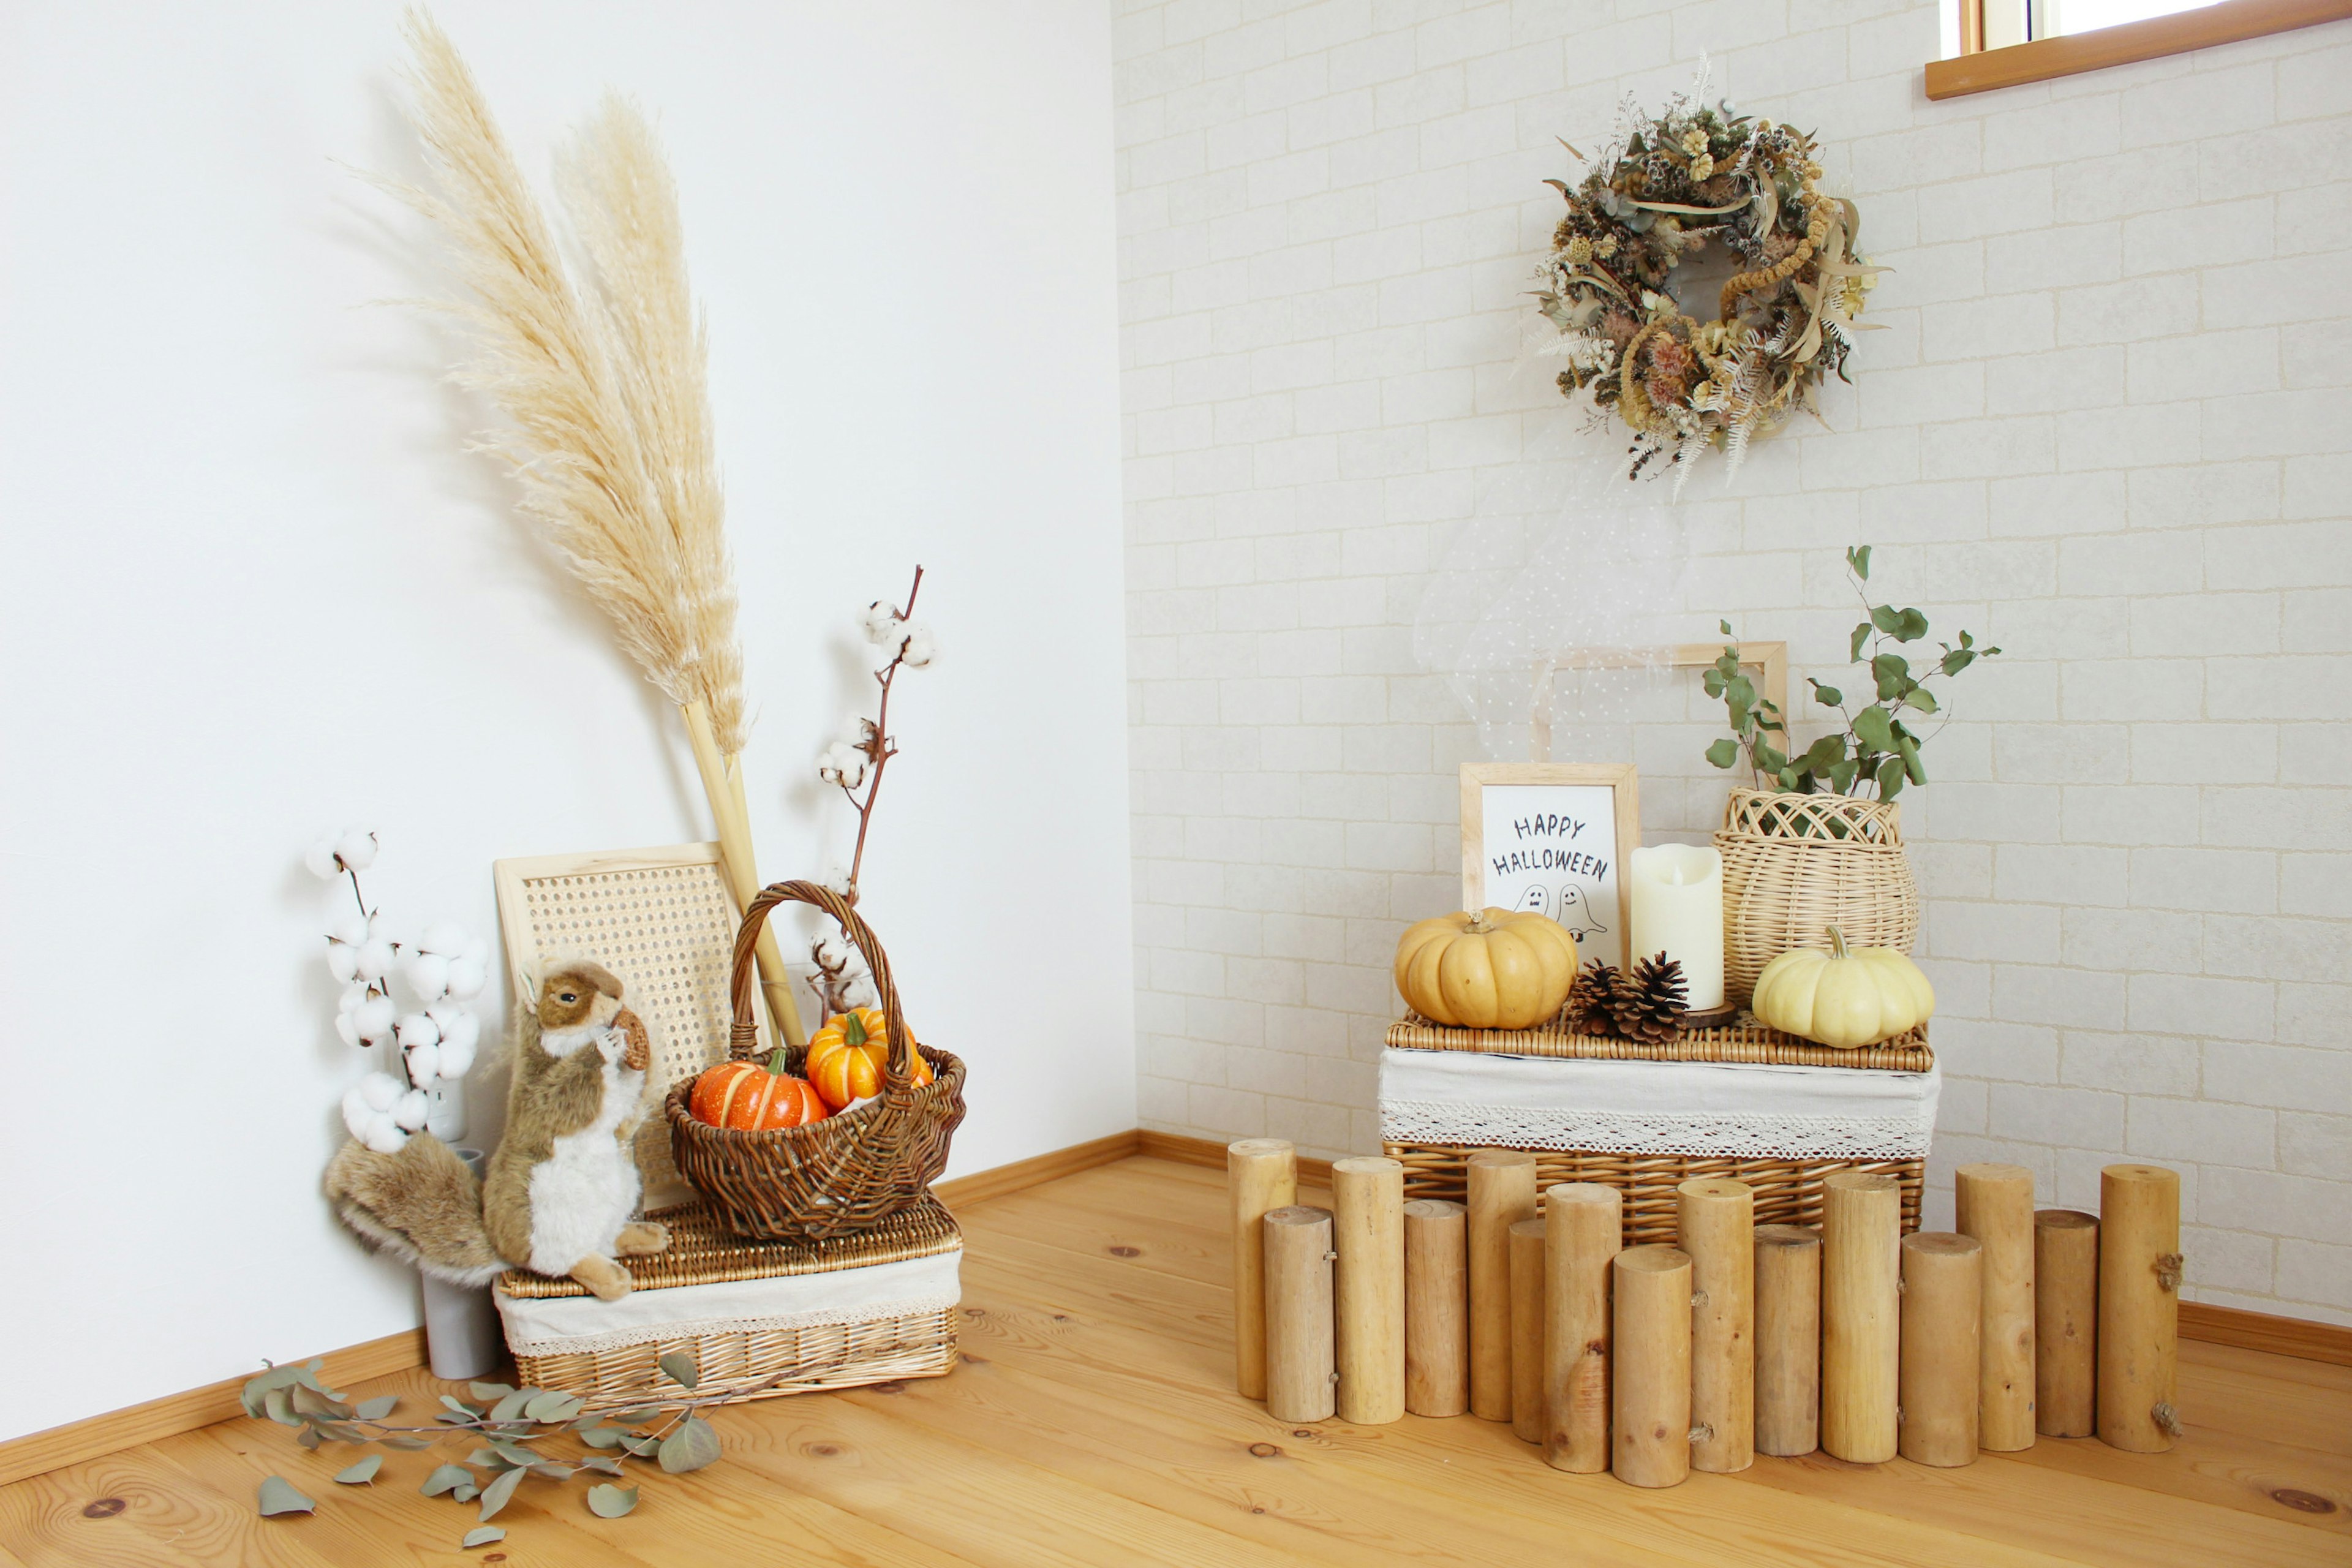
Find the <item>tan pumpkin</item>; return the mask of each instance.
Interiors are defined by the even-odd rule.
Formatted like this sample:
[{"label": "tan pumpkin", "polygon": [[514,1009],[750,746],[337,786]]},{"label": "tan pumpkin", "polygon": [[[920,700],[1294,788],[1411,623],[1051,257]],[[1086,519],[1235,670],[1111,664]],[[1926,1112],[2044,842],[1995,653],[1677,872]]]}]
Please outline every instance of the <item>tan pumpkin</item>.
[{"label": "tan pumpkin", "polygon": [[1559,1014],[1574,982],[1578,964],[1576,938],[1567,929],[1539,913],[1489,908],[1475,914],[1458,912],[1420,921],[1408,929],[1399,942],[1394,967],[1395,984],[1409,1006],[1433,1022],[1449,1026],[1517,1030],[1540,1025]]},{"label": "tan pumpkin", "polygon": [[1849,949],[1840,927],[1830,926],[1831,949],[1803,948],[1783,952],[1768,963],[1756,983],[1750,1008],[1761,1022],[1782,1032],[1839,1048],[1856,1048],[1901,1036],[1932,1016],[1936,997],[1927,977],[1908,957],[1889,948]]}]

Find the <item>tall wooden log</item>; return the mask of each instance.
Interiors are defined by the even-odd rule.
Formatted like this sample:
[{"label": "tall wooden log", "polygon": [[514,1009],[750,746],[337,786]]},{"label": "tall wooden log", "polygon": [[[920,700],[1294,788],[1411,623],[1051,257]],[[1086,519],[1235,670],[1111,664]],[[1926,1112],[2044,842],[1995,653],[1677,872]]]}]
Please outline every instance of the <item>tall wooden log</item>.
[{"label": "tall wooden log", "polygon": [[1978,1238],[1955,1233],[1919,1232],[1901,1239],[1900,1375],[1900,1454],[1916,1463],[1948,1468],[1972,1464],[1978,1455],[1980,1404],[1980,1326],[1983,1293],[1983,1246]]},{"label": "tall wooden log", "polygon": [[1405,1408],[1412,1415],[1452,1417],[1468,1410],[1468,1341],[1465,1210],[1463,1205],[1443,1200],[1423,1199],[1406,1202],[1403,1211],[1405,1258]]},{"label": "tall wooden log", "polygon": [[2011,1452],[2032,1447],[2035,1437],[2036,1350],[2034,1279],[2033,1175],[2027,1167],[2013,1164],[1969,1163],[1956,1171],[1956,1230],[1980,1242],[1983,1298],[1981,1309],[1979,1447],[1989,1452]]},{"label": "tall wooden log", "polygon": [[1622,1247],[1622,1194],[1601,1184],[1560,1184],[1549,1188],[1544,1195],[1546,1301],[1544,1344],[1545,1458],[1552,1467],[1575,1473],[1601,1473],[1609,1468],[1612,1331],[1610,1302],[1611,1265]]},{"label": "tall wooden log", "polygon": [[2106,1166],[2102,1172],[2097,1346],[2097,1436],[2111,1446],[2132,1453],[2168,1450],[2180,1431],[2177,1405],[2178,1302],[2182,1266],[2178,1173],[2163,1167],[2129,1163]]},{"label": "tall wooden log", "polygon": [[1821,1403],[1821,1327],[1822,1247],[1818,1231],[1786,1224],[1758,1226],[1754,1233],[1756,1316],[1755,1434],[1759,1452],[1788,1458],[1810,1453],[1818,1447]]},{"label": "tall wooden log", "polygon": [[1485,1419],[1511,1420],[1510,1308],[1507,1236],[1510,1225],[1536,1215],[1536,1163],[1531,1152],[1496,1149],[1473,1152],[1466,1162],[1472,1413]]},{"label": "tall wooden log", "polygon": [[1725,1178],[1695,1178],[1677,1184],[1679,1247],[1692,1259],[1694,1291],[1692,1361],[1692,1467],[1705,1473],[1732,1473],[1749,1468],[1755,1456],[1754,1369],[1754,1191],[1745,1183]]},{"label": "tall wooden log", "polygon": [[1375,1156],[1339,1160],[1333,1165],[1336,1268],[1335,1307],[1339,1415],[1349,1422],[1371,1425],[1395,1421],[1404,1414],[1404,1337],[1403,1168],[1395,1159]]},{"label": "tall wooden log", "polygon": [[2039,1434],[2060,1436],[2091,1436],[2095,1431],[2099,1222],[2095,1216],[2074,1210],[2050,1209],[2035,1214],[2036,1363],[2036,1416]]},{"label": "tall wooden log", "polygon": [[1543,1443],[1548,1419],[1544,1390],[1545,1264],[1546,1222],[1538,1217],[1513,1223],[1507,1234],[1511,1316],[1512,1428],[1517,1437],[1530,1443]]},{"label": "tall wooden log", "polygon": [[1334,1295],[1332,1258],[1333,1217],[1329,1210],[1292,1205],[1267,1212],[1260,1220],[1264,1239],[1266,1410],[1276,1421],[1308,1422],[1328,1419],[1335,1413]]},{"label": "tall wooden log", "polygon": [[1245,1397],[1262,1398],[1265,1395],[1265,1243],[1262,1219],[1267,1212],[1297,1203],[1297,1168],[1294,1144],[1284,1140],[1256,1139],[1234,1142],[1227,1147],[1227,1168],[1232,1231],[1237,1390]]},{"label": "tall wooden log", "polygon": [[1822,1327],[1821,1446],[1834,1458],[1858,1463],[1881,1463],[1896,1456],[1899,1366],[1898,1253],[1901,1189],[1894,1177],[1849,1173],[1826,1176],[1823,1184]]},{"label": "tall wooden log", "polygon": [[1649,1244],[1620,1251],[1612,1262],[1612,1470],[1621,1480],[1642,1487],[1668,1487],[1685,1479],[1690,1467],[1691,1264],[1687,1255],[1676,1248]]}]

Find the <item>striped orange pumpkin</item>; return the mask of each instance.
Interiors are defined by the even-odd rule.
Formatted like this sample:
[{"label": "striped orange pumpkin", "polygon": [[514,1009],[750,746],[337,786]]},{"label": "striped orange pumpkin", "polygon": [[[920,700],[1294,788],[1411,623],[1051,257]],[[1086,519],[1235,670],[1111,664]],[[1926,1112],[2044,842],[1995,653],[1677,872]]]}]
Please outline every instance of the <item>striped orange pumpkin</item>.
[{"label": "striped orange pumpkin", "polygon": [[688,1106],[693,1118],[712,1126],[753,1131],[796,1127],[823,1119],[829,1113],[824,1100],[807,1080],[782,1072],[783,1053],[779,1049],[766,1062],[731,1061],[709,1069],[697,1078]]},{"label": "striped orange pumpkin", "polygon": [[[836,1111],[856,1100],[879,1093],[888,1058],[887,1016],[878,1008],[856,1008],[829,1019],[810,1039],[806,1063],[808,1078],[826,1104]],[[919,1049],[911,1051],[911,1082],[919,1086],[931,1081],[931,1069]]]}]

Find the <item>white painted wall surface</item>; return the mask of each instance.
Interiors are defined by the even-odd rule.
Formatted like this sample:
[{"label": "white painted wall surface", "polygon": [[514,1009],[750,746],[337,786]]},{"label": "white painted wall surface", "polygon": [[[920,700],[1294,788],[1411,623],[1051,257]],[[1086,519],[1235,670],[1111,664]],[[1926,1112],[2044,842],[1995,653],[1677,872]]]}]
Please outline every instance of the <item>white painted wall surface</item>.
[{"label": "white painted wall surface", "polygon": [[[1748,110],[1819,131],[1832,184],[1859,200],[1864,247],[1887,266],[1847,388],[1754,455],[1730,492],[1703,468],[1685,500],[1696,556],[1682,631],[1703,637],[1723,614],[1827,679],[1844,669],[1843,545],[1876,542],[1884,594],[2004,644],[2006,659],[1958,683],[1961,719],[1929,749],[1938,783],[1904,806],[1928,900],[1921,954],[1943,998],[1935,1037],[1948,1077],[1930,1212],[1946,1214],[1955,1161],[2012,1158],[2037,1171],[2043,1202],[2095,1206],[2099,1164],[2128,1156],[2181,1168],[2192,1296],[2352,1322],[2352,632],[2351,427],[2339,413],[2352,357],[2344,248],[2352,239],[2352,25],[2341,23],[2023,88],[1930,104],[1920,74],[1938,51],[1935,0],[1150,0],[1118,5],[1118,47],[1142,1104],[1147,1126],[1208,1135],[1283,1134],[1328,1154],[1373,1146],[1376,1051],[1395,1004],[1386,968],[1402,922],[1456,906],[1455,763],[1477,752],[1459,706],[1414,664],[1410,626],[1433,570],[1465,521],[1507,510],[1524,473],[1578,424],[1542,375],[1516,373],[1535,269],[1560,208],[1540,179],[1580,173],[1554,138],[1594,151],[1627,91],[1654,110],[1711,56],[1717,88]],[[1723,786],[1698,756],[1721,712],[1695,700],[1642,736],[1643,805],[1654,829],[1703,837]]]},{"label": "white painted wall surface", "polygon": [[[415,155],[391,103],[396,4],[10,6],[0,23],[0,529],[6,560],[0,626],[0,1044],[11,1372],[4,1437],[414,1325],[415,1283],[334,1227],[315,1188],[356,1063],[331,1036],[333,989],[318,955],[321,889],[298,862],[315,830],[363,819],[386,841],[370,893],[394,910],[493,930],[492,858],[704,838],[710,831],[676,721],[510,518],[510,486],[461,447],[478,411],[438,382],[449,351],[429,322],[367,301],[432,291],[419,226],[336,163],[409,173]],[[766,873],[813,874],[848,823],[813,779],[813,756],[868,685],[851,660],[855,607],[902,591],[918,560],[946,660],[900,683],[901,736],[869,857],[866,907],[890,946],[918,1028],[972,1066],[953,1171],[981,1169],[1134,1125],[1108,16],[1088,0],[606,6],[455,0],[438,6],[533,176],[608,82],[656,110],[681,189],[688,253],[710,322],[713,384],[756,722],[745,761]]]}]

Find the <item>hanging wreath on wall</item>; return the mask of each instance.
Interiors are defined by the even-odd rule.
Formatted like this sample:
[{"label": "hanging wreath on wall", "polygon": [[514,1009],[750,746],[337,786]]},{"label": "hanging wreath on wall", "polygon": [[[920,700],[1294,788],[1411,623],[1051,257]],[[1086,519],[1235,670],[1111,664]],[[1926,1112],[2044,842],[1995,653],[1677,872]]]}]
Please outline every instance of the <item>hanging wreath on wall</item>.
[{"label": "hanging wreath on wall", "polygon": [[[1790,127],[1735,114],[1729,104],[1694,107],[1693,95],[1678,95],[1654,119],[1626,101],[1617,141],[1576,188],[1550,180],[1568,203],[1543,273],[1539,308],[1562,336],[1544,352],[1568,359],[1557,381],[1564,396],[1590,387],[1597,408],[1612,409],[1634,434],[1630,478],[1664,458],[1685,479],[1688,465],[1710,447],[1721,447],[1735,472],[1748,440],[1774,429],[1799,407],[1813,412],[1812,391],[1832,372],[1842,378],[1864,298],[1876,275],[1853,248],[1859,217],[1853,203],[1818,191],[1822,171],[1812,137]],[[1737,269],[1712,300],[1689,300],[1697,263],[1714,246]],[[1687,302],[1712,315],[1703,320],[1685,311]]]}]

